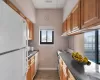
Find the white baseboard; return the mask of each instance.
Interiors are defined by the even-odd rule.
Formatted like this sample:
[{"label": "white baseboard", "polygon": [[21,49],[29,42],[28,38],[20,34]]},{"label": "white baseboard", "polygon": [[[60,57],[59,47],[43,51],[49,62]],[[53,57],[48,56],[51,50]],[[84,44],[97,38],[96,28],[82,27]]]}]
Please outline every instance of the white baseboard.
[{"label": "white baseboard", "polygon": [[57,68],[40,68],[37,70],[57,70]]}]

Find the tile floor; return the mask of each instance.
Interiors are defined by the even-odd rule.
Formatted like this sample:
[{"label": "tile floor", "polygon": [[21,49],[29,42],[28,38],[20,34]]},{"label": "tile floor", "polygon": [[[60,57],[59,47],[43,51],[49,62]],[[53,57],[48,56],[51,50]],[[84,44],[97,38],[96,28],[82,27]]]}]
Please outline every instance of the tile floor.
[{"label": "tile floor", "polygon": [[59,80],[58,72],[56,71],[45,71],[41,70],[43,71],[38,71],[36,76],[35,76],[34,80]]}]

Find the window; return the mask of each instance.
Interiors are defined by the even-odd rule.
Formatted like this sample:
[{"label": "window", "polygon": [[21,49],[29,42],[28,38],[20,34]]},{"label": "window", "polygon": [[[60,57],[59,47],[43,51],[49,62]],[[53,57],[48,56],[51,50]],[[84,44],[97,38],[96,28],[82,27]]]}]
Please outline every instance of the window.
[{"label": "window", "polygon": [[44,30],[40,30],[40,44],[54,44],[54,31],[50,29],[46,29]]},{"label": "window", "polygon": [[95,31],[90,31],[92,32],[88,32],[84,34],[84,48],[85,56],[87,56],[91,61],[96,62],[96,61],[95,52],[96,54],[95,45],[95,39],[96,41],[95,36],[96,36]]},{"label": "window", "polygon": [[88,32],[84,34],[84,46],[85,56],[86,56],[92,61],[97,62],[95,63],[100,64],[100,30],[96,30],[94,31]]}]

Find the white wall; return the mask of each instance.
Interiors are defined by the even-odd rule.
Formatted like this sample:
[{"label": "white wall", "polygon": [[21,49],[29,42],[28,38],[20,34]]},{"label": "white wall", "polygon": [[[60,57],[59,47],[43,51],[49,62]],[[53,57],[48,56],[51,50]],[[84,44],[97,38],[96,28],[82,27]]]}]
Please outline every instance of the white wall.
[{"label": "white wall", "polygon": [[77,35],[71,36],[67,38],[68,40],[68,48],[69,52],[73,51],[78,52],[80,52],[80,54],[84,55],[84,34],[81,34]]},{"label": "white wall", "polygon": [[[60,49],[67,49],[67,43],[66,38],[62,37],[61,38],[62,31],[62,27],[63,15],[63,11],[60,9],[54,10],[56,9],[52,9],[48,10],[45,9],[41,10],[36,10],[36,15],[37,13],[36,18],[36,22],[37,22],[35,26],[34,33],[34,44],[35,48],[39,49],[39,68],[42,69],[56,69],[57,67],[57,50]],[[54,44],[52,45],[39,45],[39,28],[46,28],[44,29],[50,28],[54,29]],[[45,16],[48,16],[49,20],[45,20]],[[41,26],[45,26],[46,27],[41,27]]]},{"label": "white wall", "polygon": [[84,55],[84,34],[78,34],[80,35],[75,35],[74,38],[74,51],[76,52],[80,52],[80,54]]},{"label": "white wall", "polygon": [[63,9],[63,21],[66,19],[74,7],[79,0],[67,0],[64,8]]},{"label": "white wall", "polygon": [[35,9],[34,5],[33,4],[32,0],[10,0],[21,12],[22,10],[22,13],[34,23],[36,23]]}]

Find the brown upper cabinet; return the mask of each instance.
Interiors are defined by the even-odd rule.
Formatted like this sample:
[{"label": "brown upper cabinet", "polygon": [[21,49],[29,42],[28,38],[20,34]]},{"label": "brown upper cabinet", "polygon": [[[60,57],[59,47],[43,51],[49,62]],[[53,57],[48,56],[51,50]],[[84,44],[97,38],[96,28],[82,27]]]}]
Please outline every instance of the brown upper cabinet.
[{"label": "brown upper cabinet", "polygon": [[72,17],[72,31],[76,31],[79,30],[81,26],[80,21],[81,20],[80,17],[81,16],[80,12],[80,10],[81,12],[80,7],[81,9],[80,0],[77,5],[76,5],[72,11],[72,15],[71,13]]},{"label": "brown upper cabinet", "polygon": [[71,21],[71,15],[69,15],[67,19],[67,33],[70,33],[72,28]]},{"label": "brown upper cabinet", "polygon": [[97,29],[97,27],[94,27],[99,24],[100,26],[100,0],[79,0],[78,2],[71,12],[66,20],[67,20],[66,24],[67,22],[67,35],[74,35],[82,33],[89,30],[90,29]]},{"label": "brown upper cabinet", "polygon": [[63,23],[62,30],[63,33],[67,31],[67,24],[66,19]]},{"label": "brown upper cabinet", "polygon": [[100,17],[100,0],[81,0],[81,27],[83,28],[88,27],[98,22]]},{"label": "brown upper cabinet", "polygon": [[34,40],[34,24],[29,20],[27,20],[27,21],[28,26],[27,24],[29,32],[28,39],[30,40]]}]

